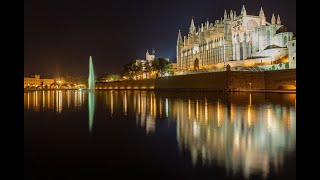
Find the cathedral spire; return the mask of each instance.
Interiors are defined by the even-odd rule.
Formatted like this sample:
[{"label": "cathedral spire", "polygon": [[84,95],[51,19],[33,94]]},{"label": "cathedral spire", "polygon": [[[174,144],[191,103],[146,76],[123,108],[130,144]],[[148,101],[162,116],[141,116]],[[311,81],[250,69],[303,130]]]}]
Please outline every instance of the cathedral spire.
[{"label": "cathedral spire", "polygon": [[209,21],[207,17],[206,27],[207,31],[209,28]]},{"label": "cathedral spire", "polygon": [[246,10],[244,5],[242,6],[241,15],[246,16],[247,15]]},{"label": "cathedral spire", "polygon": [[281,22],[279,14],[278,13],[277,20],[277,24],[280,25],[281,25]]},{"label": "cathedral spire", "polygon": [[193,34],[195,30],[195,27],[193,17],[192,18],[191,23],[189,31],[190,34]]},{"label": "cathedral spire", "polygon": [[224,19],[227,19],[227,12],[225,8],[224,15]]},{"label": "cathedral spire", "polygon": [[233,11],[231,9],[230,13],[230,17],[232,21],[233,19]]},{"label": "cathedral spire", "polygon": [[233,19],[236,19],[236,11],[234,11],[234,15]]},{"label": "cathedral spire", "polygon": [[265,17],[264,10],[263,12],[262,6],[259,13],[260,18],[261,17]]},{"label": "cathedral spire", "polygon": [[266,25],[266,18],[263,10],[262,7],[261,7],[259,15],[261,23],[261,25]]},{"label": "cathedral spire", "polygon": [[177,41],[177,44],[182,44],[183,43],[182,40],[181,33],[180,29],[179,29]]},{"label": "cathedral spire", "polygon": [[271,20],[271,24],[276,24],[276,20],[273,12]]}]

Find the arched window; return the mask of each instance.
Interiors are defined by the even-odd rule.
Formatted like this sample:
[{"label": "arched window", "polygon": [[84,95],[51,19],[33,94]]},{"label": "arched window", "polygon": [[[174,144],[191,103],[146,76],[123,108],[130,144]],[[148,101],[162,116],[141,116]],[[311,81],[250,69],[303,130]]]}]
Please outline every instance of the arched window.
[{"label": "arched window", "polygon": [[244,34],[244,42],[248,41],[247,40],[247,36],[245,32]]},{"label": "arched window", "polygon": [[247,58],[250,58],[251,56],[250,47],[251,43],[249,42],[246,47],[247,53]]},{"label": "arched window", "polygon": [[284,36],[284,46],[287,46],[287,38],[288,37]]},{"label": "arched window", "polygon": [[243,43],[240,43],[240,60],[244,59],[243,58]]},{"label": "arched window", "polygon": [[271,45],[270,44],[270,31],[268,29],[267,34],[267,46]]}]

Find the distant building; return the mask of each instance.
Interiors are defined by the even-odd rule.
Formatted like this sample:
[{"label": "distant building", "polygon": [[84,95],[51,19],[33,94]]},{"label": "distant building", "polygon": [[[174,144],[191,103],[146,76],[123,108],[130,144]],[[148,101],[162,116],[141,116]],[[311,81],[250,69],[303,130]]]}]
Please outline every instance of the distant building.
[{"label": "distant building", "polygon": [[143,74],[142,75],[142,79],[150,78],[149,77],[149,73],[148,73],[146,68],[148,64],[151,67],[152,62],[154,61],[156,57],[155,56],[155,52],[153,49],[151,54],[149,54],[148,50],[147,50],[145,59],[139,59],[135,60],[135,64],[138,66],[141,65],[142,67]]},{"label": "distant building", "polygon": [[149,54],[148,50],[147,49],[146,56],[146,60],[150,62],[151,60],[152,62],[155,58],[155,52],[153,49],[152,54]]},{"label": "distant building", "polygon": [[[273,13],[269,23],[262,8],[260,10],[259,15],[248,15],[244,6],[243,6],[240,14],[238,16],[235,11],[231,10],[229,14],[225,9],[224,15],[220,20],[216,20],[212,23],[208,20],[197,27],[195,25],[193,18],[192,18],[188,33],[186,36],[182,36],[179,29],[176,50],[177,67],[179,70],[192,69],[197,61],[199,68],[205,67],[216,66],[219,64],[223,66],[227,65],[229,61],[239,61],[239,65],[243,60],[256,61],[261,59],[261,63],[268,63],[279,59],[288,56],[288,49],[290,45],[288,42],[295,44],[295,41],[292,32],[288,32],[286,27],[282,23],[279,15],[278,14],[277,19]],[[295,49],[290,50],[294,50],[291,55],[295,55]]]},{"label": "distant building", "polygon": [[54,79],[40,79],[40,75],[36,74],[35,74],[28,77],[24,77],[24,88],[29,87],[37,87],[35,88],[41,87],[41,88],[45,86],[49,87],[50,85],[54,83]]}]

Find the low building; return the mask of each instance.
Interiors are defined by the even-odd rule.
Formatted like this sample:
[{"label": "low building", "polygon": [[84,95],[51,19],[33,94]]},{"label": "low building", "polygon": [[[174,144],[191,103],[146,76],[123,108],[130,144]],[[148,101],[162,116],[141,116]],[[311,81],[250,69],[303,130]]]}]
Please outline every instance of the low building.
[{"label": "low building", "polygon": [[41,75],[35,74],[28,77],[24,77],[24,88],[31,87],[37,88],[48,87],[52,84],[54,83],[54,79],[50,79],[46,78],[47,79],[41,79],[40,76]]}]

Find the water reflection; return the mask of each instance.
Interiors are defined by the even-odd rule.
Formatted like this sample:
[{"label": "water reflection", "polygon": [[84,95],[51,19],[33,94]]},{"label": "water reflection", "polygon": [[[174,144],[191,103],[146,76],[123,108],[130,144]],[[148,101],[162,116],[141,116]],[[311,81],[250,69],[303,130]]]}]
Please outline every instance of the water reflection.
[{"label": "water reflection", "polygon": [[147,91],[135,91],[134,102],[137,102],[136,111],[135,110],[136,123],[138,126],[146,129],[146,134],[150,134],[149,135],[155,132],[156,110],[156,101],[155,94],[151,94],[146,92]]},{"label": "water reflection", "polygon": [[[249,97],[250,101],[245,110],[243,105],[226,101],[222,102],[218,99],[216,103],[208,103],[205,97],[203,101],[197,99],[185,101],[183,100],[176,101],[177,111],[177,140],[180,151],[187,149],[189,150],[194,166],[200,161],[204,165],[214,163],[226,168],[227,171],[235,174],[241,171],[247,177],[254,173],[261,172],[266,177],[269,173],[271,163],[275,167],[280,167],[283,165],[284,157],[286,153],[295,151],[296,133],[296,128],[295,107],[290,105],[260,104],[251,104],[252,100],[252,96],[250,93]],[[186,109],[192,110],[195,105],[195,112],[184,113]],[[198,108],[200,108],[200,114],[198,114]],[[202,108],[205,109],[202,114]],[[230,112],[228,106],[228,102],[230,108]],[[295,95],[293,99],[295,102]]]},{"label": "water reflection", "polygon": [[[108,116],[116,120],[126,116],[131,120],[135,119],[137,128],[143,129],[146,135],[155,135],[159,128],[165,128],[174,127],[175,129],[178,152],[182,154],[186,152],[190,155],[192,164],[211,167],[216,166],[224,167],[229,174],[244,174],[245,178],[253,174],[261,174],[266,177],[272,171],[278,172],[284,165],[284,158],[290,153],[295,153],[296,137],[296,94],[235,93],[231,94],[207,93],[194,94],[190,93],[165,93],[145,91],[99,91],[90,93],[78,91],[61,91],[28,92],[24,94],[24,103],[25,111],[52,111],[59,114],[65,111],[80,111],[87,107],[83,105],[88,103],[89,119],[89,131],[92,131],[94,117],[95,103],[105,111],[110,112]],[[167,121],[168,126],[158,126],[162,121]]]},{"label": "water reflection", "polygon": [[38,91],[28,92],[24,93],[24,106],[25,110],[39,112],[40,110],[43,111],[53,111],[59,114],[66,110],[71,110],[76,111],[80,110],[83,106],[86,100],[86,96],[83,91],[65,90],[53,90],[49,91]]},{"label": "water reflection", "polygon": [[90,135],[92,131],[92,127],[94,119],[95,102],[95,92],[93,91],[89,91],[88,94],[88,103],[89,119],[89,129]]}]

